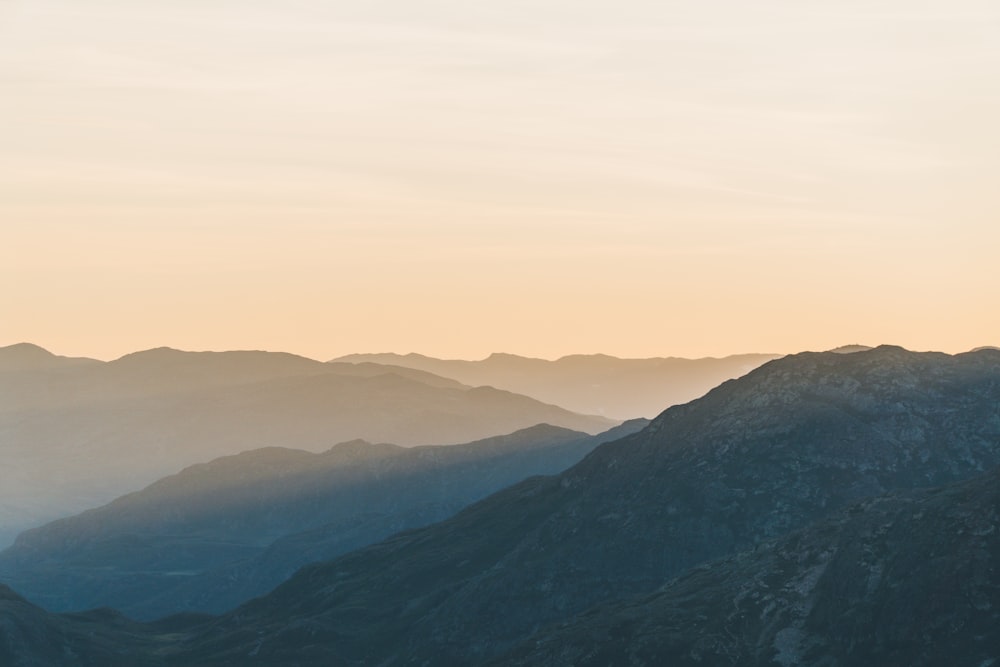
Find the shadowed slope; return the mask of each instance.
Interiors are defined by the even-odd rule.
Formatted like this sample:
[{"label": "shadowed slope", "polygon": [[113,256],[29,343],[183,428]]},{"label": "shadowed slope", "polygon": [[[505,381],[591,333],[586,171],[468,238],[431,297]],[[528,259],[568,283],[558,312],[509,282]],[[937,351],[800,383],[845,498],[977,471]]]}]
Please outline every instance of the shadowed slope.
[{"label": "shadowed slope", "polygon": [[223,611],[273,588],[307,562],[326,560],[398,532],[444,519],[475,500],[532,475],[556,473],[577,462],[598,444],[638,430],[646,423],[638,420],[597,436],[544,425],[464,445],[405,448],[357,441],[342,443],[321,454],[278,448],[259,449],[197,465],[100,508],[23,533],[14,546],[0,554],[0,578],[49,610],[62,611],[111,606],[137,618],[153,618],[182,610]]},{"label": "shadowed slope", "polygon": [[695,569],[649,596],[596,608],[563,625],[541,632],[494,664],[517,666],[582,666],[629,665],[655,667],[662,665],[820,666],[861,667],[872,665],[990,665],[1000,652],[1000,530],[1000,470],[973,480],[930,491],[884,496],[862,502],[832,518],[757,549]]},{"label": "shadowed slope", "polygon": [[[446,522],[401,535],[328,563],[307,568],[270,594],[216,620],[177,657],[186,664],[320,664],[350,660],[373,664],[471,664],[494,656],[543,626],[602,602],[652,590],[689,568],[797,529],[854,501],[896,489],[939,484],[972,476],[1000,464],[1000,354],[988,351],[954,356],[910,353],[899,348],[883,347],[853,354],[800,354],[770,363],[739,380],[728,382],[696,402],[671,408],[640,433],[603,446],[560,476],[530,480],[470,507]],[[245,658],[252,649],[256,663]]]},{"label": "shadowed slope", "polygon": [[375,365],[327,364],[292,355],[260,352],[193,353],[162,349],[133,354],[113,362],[0,374],[0,454],[8,464],[0,468],[0,533],[12,531],[103,503],[194,463],[255,448],[279,445],[321,452],[337,442],[358,438],[407,445],[460,443],[545,423],[595,434],[615,424],[609,420],[581,415],[519,395],[490,388],[473,388],[414,369],[395,369]]}]

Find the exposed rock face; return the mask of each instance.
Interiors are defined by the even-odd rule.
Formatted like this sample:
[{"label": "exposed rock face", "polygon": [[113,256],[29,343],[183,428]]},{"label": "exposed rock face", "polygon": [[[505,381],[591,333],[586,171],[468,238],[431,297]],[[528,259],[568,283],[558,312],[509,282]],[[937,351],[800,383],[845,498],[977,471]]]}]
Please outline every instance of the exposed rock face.
[{"label": "exposed rock face", "polygon": [[806,667],[892,665],[992,665],[1000,653],[1000,470],[970,481],[928,491],[883,496],[861,502],[832,518],[751,551],[689,571],[650,596],[596,608],[563,625],[542,631],[494,664],[515,666],[720,665]]},{"label": "exposed rock face", "polygon": [[599,436],[543,425],[464,445],[407,448],[356,441],[340,444],[321,454],[278,448],[256,450],[194,466],[105,506],[22,534],[14,546],[0,554],[0,578],[51,611],[70,611],[111,606],[135,618],[154,618],[181,611],[222,612],[274,588],[304,564],[329,559],[399,532],[445,519],[473,501],[532,475],[557,473],[572,465],[599,444],[639,430],[648,422],[636,420]]},{"label": "exposed rock face", "polygon": [[855,501],[896,489],[935,485],[973,476],[1000,464],[1000,354],[987,351],[966,355],[916,354],[891,346],[853,354],[803,354],[775,361],[690,403],[669,409],[641,433],[601,447],[563,475],[529,481],[495,495],[440,524],[395,537],[326,564],[306,568],[271,594],[221,618],[182,654],[190,664],[238,664],[252,650],[261,664],[325,664],[335,660],[380,664],[472,664],[495,656],[540,628],[602,602],[651,591],[691,567],[788,533]]}]

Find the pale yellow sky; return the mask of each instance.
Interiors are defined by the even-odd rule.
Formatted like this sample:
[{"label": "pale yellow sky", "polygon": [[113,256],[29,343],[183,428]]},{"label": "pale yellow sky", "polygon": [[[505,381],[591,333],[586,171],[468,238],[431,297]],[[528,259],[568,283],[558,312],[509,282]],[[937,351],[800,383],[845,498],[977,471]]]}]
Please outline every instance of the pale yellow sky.
[{"label": "pale yellow sky", "polygon": [[158,344],[193,349],[278,348],[322,359],[354,351],[418,351],[439,356],[480,357],[497,350],[547,357],[598,351],[624,356],[717,355],[746,351],[787,352],[858,342],[957,351],[1000,341],[1000,4],[992,0],[848,0],[836,3],[800,0],[535,0],[531,2],[274,0],[0,0],[0,346],[28,339],[58,352],[109,358]]}]

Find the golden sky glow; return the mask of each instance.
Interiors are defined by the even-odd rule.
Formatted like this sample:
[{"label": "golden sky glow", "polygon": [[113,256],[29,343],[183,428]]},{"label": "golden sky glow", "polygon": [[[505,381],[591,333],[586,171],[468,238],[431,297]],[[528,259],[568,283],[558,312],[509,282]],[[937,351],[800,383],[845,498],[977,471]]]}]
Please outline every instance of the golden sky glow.
[{"label": "golden sky glow", "polygon": [[535,0],[531,2],[275,0],[0,0],[0,345],[29,340],[61,353],[109,358],[161,344],[188,349],[276,348],[323,359],[355,351],[417,351],[439,356],[480,357],[494,350],[548,357],[598,351],[625,356],[703,356],[748,351],[788,352],[856,342],[956,351],[1000,342],[1000,7],[995,0],[741,1]]}]

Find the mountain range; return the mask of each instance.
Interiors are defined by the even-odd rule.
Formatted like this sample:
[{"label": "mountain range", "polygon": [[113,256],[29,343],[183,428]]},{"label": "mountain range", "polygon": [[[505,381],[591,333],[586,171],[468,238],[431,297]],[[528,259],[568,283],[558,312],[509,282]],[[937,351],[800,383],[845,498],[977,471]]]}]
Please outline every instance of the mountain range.
[{"label": "mountain range", "polygon": [[400,534],[324,563],[306,566],[272,592],[218,617],[178,616],[141,626],[108,611],[72,616],[48,615],[7,590],[3,595],[0,617],[10,636],[3,650],[25,664],[239,665],[712,664],[762,665],[991,664],[998,650],[997,473],[1000,462],[1000,353],[988,350],[951,356],[885,346],[849,354],[805,353],[772,361],[690,403],[669,408],[639,432],[601,446],[559,475],[531,478],[479,501],[443,522]]},{"label": "mountain range", "polygon": [[601,354],[566,356],[553,361],[496,352],[483,360],[443,360],[412,353],[404,355],[387,354],[354,354],[334,359],[335,363],[379,363],[426,371],[475,386],[487,385],[523,394],[585,414],[598,414],[621,420],[639,417],[653,418],[669,406],[687,402],[699,397],[722,382],[742,375],[779,355],[769,354],[745,354],[716,358],[687,359],[674,357],[638,359],[623,359]]},{"label": "mountain range", "polygon": [[[727,382],[697,401],[670,408],[639,433],[602,446],[560,476],[532,479],[489,497],[441,523],[395,537],[324,564],[307,567],[270,594],[219,618],[181,652],[191,664],[230,664],[254,650],[260,664],[323,664],[335,660],[373,664],[475,664],[498,656],[548,624],[564,620],[604,602],[649,593],[692,567],[757,545],[803,527],[861,499],[901,489],[938,485],[972,477],[1000,465],[1000,354],[989,351],[951,356],[885,346],[854,354],[804,353],[773,361],[739,379]],[[303,655],[302,642],[315,647]]]},{"label": "mountain range", "polygon": [[597,436],[546,425],[463,445],[403,447],[359,441],[340,443],[322,454],[274,447],[255,450],[193,466],[99,508],[22,533],[14,545],[0,554],[0,579],[48,609],[60,612],[112,606],[134,618],[155,618],[181,611],[221,612],[272,589],[305,564],[334,557],[399,532],[445,519],[472,502],[532,475],[560,473],[599,444],[642,429],[646,420],[635,420]]},{"label": "mountain range", "polygon": [[193,464],[270,445],[322,452],[336,443],[354,439],[410,445],[463,443],[545,423],[593,434],[614,426],[618,422],[603,417],[582,415],[517,394],[488,387],[472,387],[418,370],[372,364],[328,364],[288,354],[257,352],[194,353],[163,348],[132,354],[110,362],[57,357],[35,346],[19,345],[0,349],[0,454],[7,463],[0,470],[0,546],[21,530],[98,505]]}]

